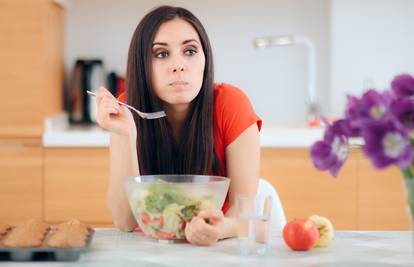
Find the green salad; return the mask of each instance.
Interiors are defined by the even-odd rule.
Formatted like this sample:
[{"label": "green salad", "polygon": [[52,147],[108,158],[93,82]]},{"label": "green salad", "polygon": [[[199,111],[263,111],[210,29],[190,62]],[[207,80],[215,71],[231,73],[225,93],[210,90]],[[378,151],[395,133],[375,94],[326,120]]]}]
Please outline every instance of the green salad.
[{"label": "green salad", "polygon": [[186,222],[188,222],[202,210],[216,209],[213,196],[205,196],[197,198],[187,196],[172,184],[160,180],[145,189],[134,192],[135,197],[132,197],[131,205],[134,215],[137,220],[140,227],[146,235],[159,239],[185,239],[184,231]]}]

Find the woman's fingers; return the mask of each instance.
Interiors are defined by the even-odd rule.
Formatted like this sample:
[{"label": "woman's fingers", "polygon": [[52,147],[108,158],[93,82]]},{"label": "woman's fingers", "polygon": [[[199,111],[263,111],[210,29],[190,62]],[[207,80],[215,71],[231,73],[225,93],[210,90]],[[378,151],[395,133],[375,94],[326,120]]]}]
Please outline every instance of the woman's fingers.
[{"label": "woman's fingers", "polygon": [[204,222],[203,218],[198,218],[196,221],[194,228],[192,232],[194,237],[197,241],[198,246],[199,245],[211,245],[217,242],[218,238],[218,235],[216,229]]},{"label": "woman's fingers", "polygon": [[136,127],[135,123],[134,118],[130,110],[123,106],[119,105],[116,98],[104,87],[100,87],[96,92],[97,96],[96,98],[97,108],[97,122],[99,126],[111,132],[121,134],[129,134],[136,135]]},{"label": "woman's fingers", "polygon": [[104,91],[99,97],[100,97],[97,104],[98,108],[97,121],[99,125],[103,128],[110,130],[111,127],[112,115],[117,115],[121,113],[121,110],[119,105],[116,101],[115,97],[107,95]]},{"label": "woman's fingers", "polygon": [[192,236],[191,225],[191,221],[187,223],[186,223],[184,231],[186,239],[191,243],[191,240],[190,240]]},{"label": "woman's fingers", "polygon": [[120,113],[120,109],[115,97],[105,88],[101,87],[97,90],[97,94],[96,99],[98,109],[97,112],[97,120],[99,125],[104,128],[107,128],[109,123],[111,119],[111,115],[116,115]]},{"label": "woman's fingers", "polygon": [[[118,108],[119,106],[116,99],[106,88],[102,87],[100,87],[97,92],[96,95],[96,100],[98,108],[101,107],[106,108],[106,111],[111,111],[111,113],[115,113],[115,114],[119,112]],[[107,108],[112,107],[112,110],[111,110]]]},{"label": "woman's fingers", "polygon": [[104,98],[106,99],[103,99],[100,105],[101,105],[103,109],[109,113],[116,114],[118,114],[120,110],[119,109],[119,104],[117,102],[113,101],[110,99]]},{"label": "woman's fingers", "polygon": [[115,98],[105,87],[101,86],[96,92],[96,98],[98,102],[102,100],[102,98],[106,96],[109,97]]},{"label": "woman's fingers", "polygon": [[223,220],[224,216],[223,212],[220,210],[207,210],[203,211],[200,211],[198,215],[200,217],[204,219],[209,221],[210,223],[215,224]]},{"label": "woman's fingers", "polygon": [[98,106],[98,111],[97,109],[98,114],[97,118],[99,124],[104,123],[108,120],[110,119],[110,115],[113,114],[118,114],[119,112],[119,107],[117,107],[114,103],[109,100],[103,99],[99,105]]},{"label": "woman's fingers", "polygon": [[196,216],[191,220],[191,222],[187,224],[185,231],[186,237],[189,242],[196,245],[211,245],[217,242],[218,238],[218,234],[216,229],[210,225],[205,222],[203,218]]}]

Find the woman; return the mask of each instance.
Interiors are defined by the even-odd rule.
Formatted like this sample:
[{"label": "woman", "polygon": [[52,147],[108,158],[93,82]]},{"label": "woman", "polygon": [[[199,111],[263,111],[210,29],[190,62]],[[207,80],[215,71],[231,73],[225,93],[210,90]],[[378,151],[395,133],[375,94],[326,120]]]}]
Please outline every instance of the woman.
[{"label": "woman", "polygon": [[240,90],[227,84],[213,84],[213,67],[211,47],[206,33],[200,21],[190,12],[182,8],[162,6],[148,13],[138,25],[133,35],[129,50],[127,68],[127,91],[118,98],[144,112],[164,110],[168,116],[157,120],[143,120],[124,107],[118,105],[115,98],[104,88],[99,88],[97,100],[99,125],[110,132],[110,179],[107,200],[116,227],[124,231],[132,231],[136,226],[136,222],[132,215],[122,183],[125,177],[150,174],[211,174],[226,176],[231,179],[228,196],[222,210],[201,212],[186,225],[185,231],[186,239],[191,243],[197,245],[211,245],[222,239],[235,236],[237,232],[237,221],[235,207],[235,194],[255,194],[258,185],[260,153],[259,136],[261,121],[254,112],[248,99]]}]

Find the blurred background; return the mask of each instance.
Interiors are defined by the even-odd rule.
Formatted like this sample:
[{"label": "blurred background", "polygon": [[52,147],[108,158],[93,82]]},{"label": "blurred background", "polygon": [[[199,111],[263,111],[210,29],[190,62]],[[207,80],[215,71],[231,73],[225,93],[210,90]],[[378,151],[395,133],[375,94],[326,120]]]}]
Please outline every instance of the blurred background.
[{"label": "blurred background", "polygon": [[95,225],[111,225],[112,221],[104,203],[109,170],[108,133],[94,125],[94,100],[86,96],[85,89],[96,90],[101,83],[117,94],[125,89],[125,75],[128,47],[133,31],[143,16],[155,7],[164,4],[181,6],[193,12],[205,26],[213,48],[216,82],[230,83],[242,89],[249,97],[257,114],[263,118],[261,176],[271,182],[279,193],[288,219],[306,217],[315,213],[329,217],[338,229],[409,229],[409,221],[399,172],[394,169],[378,172],[362,156],[361,151],[352,151],[345,167],[337,179],[315,170],[309,158],[309,146],[323,136],[323,128],[309,128],[310,104],[315,105],[318,113],[335,119],[343,114],[347,94],[360,94],[369,87],[386,89],[394,76],[401,73],[412,73],[414,69],[414,38],[412,32],[414,25],[414,0],[300,0],[212,1],[70,0],[0,0],[0,89],[2,93],[0,108],[0,221],[15,223],[28,218],[40,218],[52,223],[77,218]]},{"label": "blurred background", "polygon": [[201,1],[155,1],[125,0],[121,2],[105,0],[74,0],[66,10],[65,25],[65,67],[66,75],[73,68],[76,60],[80,58],[100,58],[104,63],[104,67],[107,72],[113,71],[124,77],[128,48],[133,31],[142,17],[155,6],[166,4],[181,6],[189,9],[202,21],[209,35],[213,47],[217,82],[226,82],[234,84],[246,92],[266,124],[274,126],[305,126],[307,109],[307,91],[309,70],[308,57],[309,51],[307,47],[301,44],[260,49],[253,47],[253,39],[264,36],[297,35],[306,37],[314,44],[316,56],[315,68],[316,74],[315,86],[321,113],[330,116],[340,116],[343,110],[347,93],[360,93],[369,86],[373,86],[385,89],[394,75],[414,69],[411,50],[414,45],[414,39],[410,33],[414,23],[414,19],[411,13],[414,8],[414,2],[407,0],[390,1],[386,0],[313,0],[239,1],[235,0],[223,1],[214,0],[208,3]]}]

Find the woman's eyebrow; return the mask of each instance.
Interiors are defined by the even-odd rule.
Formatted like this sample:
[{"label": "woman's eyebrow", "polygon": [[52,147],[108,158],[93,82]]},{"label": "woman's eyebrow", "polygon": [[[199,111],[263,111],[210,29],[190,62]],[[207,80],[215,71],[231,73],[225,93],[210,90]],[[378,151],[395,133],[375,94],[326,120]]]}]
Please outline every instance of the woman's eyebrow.
[{"label": "woman's eyebrow", "polygon": [[200,43],[195,39],[189,39],[184,41],[183,40],[182,44],[186,44],[192,42]]},{"label": "woman's eyebrow", "polygon": [[[164,42],[154,42],[152,46],[154,47],[156,45],[164,46],[168,46],[168,43]],[[200,43],[195,39],[189,39],[184,41],[183,40],[182,44],[186,44],[192,42]]]},{"label": "woman's eyebrow", "polygon": [[156,45],[164,46],[168,46],[168,44],[163,42],[154,42],[152,46],[154,47]]}]

